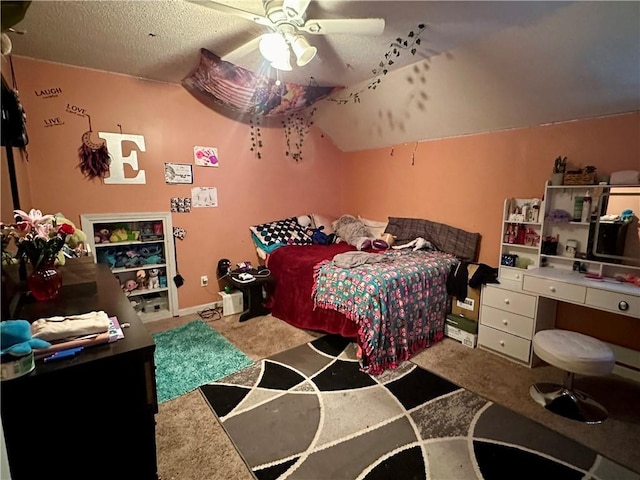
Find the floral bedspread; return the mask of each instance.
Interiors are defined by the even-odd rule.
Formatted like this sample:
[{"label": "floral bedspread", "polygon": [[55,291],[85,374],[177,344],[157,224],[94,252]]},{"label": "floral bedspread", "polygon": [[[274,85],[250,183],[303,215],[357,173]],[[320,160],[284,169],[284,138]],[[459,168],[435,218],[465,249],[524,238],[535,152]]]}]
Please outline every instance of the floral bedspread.
[{"label": "floral bedspread", "polygon": [[363,350],[363,370],[371,374],[378,374],[387,369],[394,368],[401,362],[408,359],[416,352],[442,339],[447,309],[447,294],[446,283],[449,272],[457,265],[459,259],[446,253],[431,251],[390,250],[380,254],[385,256],[385,261],[348,268],[338,268],[329,260],[316,264],[313,294],[314,307],[336,310],[357,323],[359,343]]}]

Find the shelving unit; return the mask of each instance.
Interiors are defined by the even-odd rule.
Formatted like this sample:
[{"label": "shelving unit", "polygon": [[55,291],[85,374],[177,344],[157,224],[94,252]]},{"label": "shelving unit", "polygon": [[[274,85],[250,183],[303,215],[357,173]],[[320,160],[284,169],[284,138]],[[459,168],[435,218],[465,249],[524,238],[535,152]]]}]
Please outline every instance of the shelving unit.
[{"label": "shelving unit", "polygon": [[[547,266],[553,268],[572,270],[577,266],[581,266],[583,271],[608,277],[612,277],[632,273],[636,275],[640,275],[640,255],[635,265],[630,262],[623,263],[595,255],[593,251],[596,221],[600,216],[605,214],[606,205],[600,199],[605,191],[611,187],[628,189],[630,191],[640,192],[640,186],[580,185],[567,185],[557,186],[547,185],[545,191],[545,215],[543,225],[543,239],[547,237],[557,238],[558,243],[555,255],[541,252],[540,259],[541,266]],[[588,222],[578,221],[575,210],[576,200],[583,198],[588,190],[592,199],[591,214]],[[573,215],[575,219],[568,222],[554,222],[550,213],[555,210],[563,210]],[[578,246],[575,256],[567,253],[567,244],[570,239],[577,242]],[[640,215],[639,209],[633,209],[636,216]]]},{"label": "shelving unit", "polygon": [[[178,315],[178,302],[177,289],[172,280],[176,274],[173,231],[170,212],[156,212],[151,213],[101,214],[81,214],[82,230],[87,232],[89,246],[94,253],[94,258],[97,263],[107,263],[144,323],[151,321]],[[157,273],[157,284],[149,285],[149,278],[151,273]],[[118,238],[112,233],[118,229],[121,234]]]},{"label": "shelving unit", "polygon": [[[600,217],[606,213],[605,202],[598,201],[611,186],[602,185],[546,186],[538,221],[531,224],[531,228],[540,233],[540,244],[536,246],[521,245],[501,242],[500,261],[505,254],[522,256],[528,259],[528,268],[517,268],[501,265],[499,271],[499,284],[487,284],[482,289],[478,346],[521,364],[532,367],[540,362],[530,346],[536,331],[554,327],[557,301],[567,302],[614,313],[640,318],[640,303],[638,299],[638,287],[631,283],[617,281],[615,278],[629,274],[640,276],[640,239],[626,236],[626,245],[616,244],[614,250],[623,250],[623,256],[613,257],[595,248],[598,243],[595,226],[601,224]],[[629,190],[631,197],[619,202],[609,197],[609,214],[631,209],[637,217],[640,213],[640,186],[614,186]],[[587,221],[577,220],[576,198],[584,196],[588,189],[592,198],[592,210]],[[509,216],[509,201],[505,201],[502,231],[503,238],[513,223]],[[560,215],[550,215],[555,209],[569,212],[561,223],[553,220]],[[575,252],[565,250],[571,239],[576,243]],[[599,279],[586,278],[581,272],[602,275]],[[637,223],[633,223],[633,228],[628,228],[629,235],[637,230]],[[548,242],[548,236],[557,240],[557,245]],[[516,199],[516,205],[524,204],[526,200]],[[615,240],[620,241],[620,235],[614,235]]]},{"label": "shelving unit", "polygon": [[[526,198],[505,199],[503,210],[503,216],[501,236],[502,240],[498,262],[500,269],[499,276],[501,280],[521,282],[520,271],[530,266],[539,266],[540,241],[542,233],[542,217],[544,210],[544,203],[541,199]],[[507,265],[504,256],[513,254],[517,259],[513,265]],[[524,231],[524,236],[518,237],[517,231]],[[510,231],[515,231],[515,235],[510,235]],[[521,287],[513,285],[516,290]],[[538,208],[533,208],[534,203]],[[525,217],[520,219],[519,215]]]},{"label": "shelving unit", "polygon": [[[531,344],[533,336],[539,329],[548,328],[555,318],[555,303],[537,295],[523,292],[522,288],[525,269],[540,266],[540,253],[543,228],[544,201],[537,199],[506,199],[504,203],[502,227],[502,239],[499,262],[499,284],[487,284],[483,286],[478,337],[478,346],[528,367],[539,363],[533,352]],[[534,203],[539,206],[532,218],[519,219],[517,211],[528,210]],[[514,229],[527,232],[531,236],[523,238],[511,237],[508,233]],[[516,255],[517,259],[513,267],[506,265],[505,255]]]}]

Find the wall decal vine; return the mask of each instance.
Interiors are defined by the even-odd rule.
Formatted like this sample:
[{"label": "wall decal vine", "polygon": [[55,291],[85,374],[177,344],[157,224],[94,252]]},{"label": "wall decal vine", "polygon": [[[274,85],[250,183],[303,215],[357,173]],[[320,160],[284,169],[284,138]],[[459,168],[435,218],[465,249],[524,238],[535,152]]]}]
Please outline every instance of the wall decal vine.
[{"label": "wall decal vine", "polygon": [[420,37],[426,29],[426,24],[420,23],[415,30],[408,31],[407,38],[398,37],[394,42],[390,44],[389,49],[384,55],[384,59],[380,61],[376,68],[372,69],[373,76],[367,85],[356,92],[351,92],[346,98],[340,99],[330,97],[325,100],[341,104],[346,104],[350,102],[360,103],[360,94],[367,90],[375,90],[381,82],[381,77],[387,75],[391,66],[395,64],[395,60],[404,52],[407,52],[413,56],[417,53],[418,49],[422,42]]},{"label": "wall decal vine", "polygon": [[296,163],[302,160],[302,153],[305,137],[313,123],[313,116],[316,110],[315,106],[309,111],[297,112],[286,117],[282,122],[282,126],[285,134],[286,146],[285,155],[294,159]]},{"label": "wall decal vine", "polygon": [[261,150],[263,143],[261,137],[261,121],[259,116],[256,116],[250,119],[251,134],[251,143],[252,145],[250,149],[258,159],[262,158]]}]

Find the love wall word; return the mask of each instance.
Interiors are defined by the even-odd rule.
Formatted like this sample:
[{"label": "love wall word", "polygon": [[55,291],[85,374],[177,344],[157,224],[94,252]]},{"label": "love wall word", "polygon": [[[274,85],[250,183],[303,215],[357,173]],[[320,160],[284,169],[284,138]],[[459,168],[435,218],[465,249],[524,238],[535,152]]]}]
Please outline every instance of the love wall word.
[{"label": "love wall word", "polygon": [[85,116],[87,112],[85,108],[82,108],[78,106],[70,104],[67,104],[66,109],[67,112],[75,114],[83,117]]},{"label": "love wall word", "polygon": [[39,90],[36,90],[35,93],[36,97],[42,98],[44,99],[57,97],[58,95],[62,94],[62,88],[58,87],[53,88]]}]

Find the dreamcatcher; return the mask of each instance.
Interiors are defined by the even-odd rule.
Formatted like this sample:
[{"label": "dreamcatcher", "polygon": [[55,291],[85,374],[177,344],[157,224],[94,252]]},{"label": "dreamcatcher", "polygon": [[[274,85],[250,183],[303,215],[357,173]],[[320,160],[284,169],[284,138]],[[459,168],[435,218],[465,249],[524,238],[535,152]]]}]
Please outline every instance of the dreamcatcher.
[{"label": "dreamcatcher", "polygon": [[80,160],[79,167],[84,176],[89,179],[100,178],[104,178],[109,172],[109,167],[111,159],[107,149],[105,140],[102,140],[98,143],[93,141],[91,137],[92,131],[90,115],[86,114],[89,124],[89,130],[82,135],[82,144],[78,152]]}]

